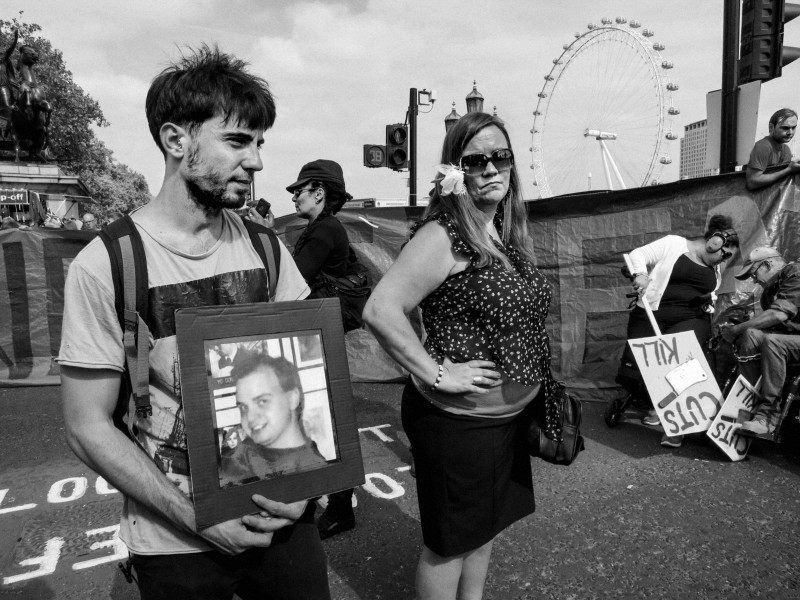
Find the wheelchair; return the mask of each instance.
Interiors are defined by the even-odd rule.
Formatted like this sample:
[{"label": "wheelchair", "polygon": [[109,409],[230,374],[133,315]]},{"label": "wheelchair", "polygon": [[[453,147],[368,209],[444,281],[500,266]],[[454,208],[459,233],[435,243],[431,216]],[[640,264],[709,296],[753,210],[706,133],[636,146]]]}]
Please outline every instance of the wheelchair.
[{"label": "wheelchair", "polygon": [[[780,400],[780,411],[778,421],[772,433],[758,435],[745,430],[739,430],[737,434],[755,439],[762,439],[789,447],[800,448],[800,363],[788,363],[787,368],[787,375]],[[728,392],[727,388],[724,393]]]}]

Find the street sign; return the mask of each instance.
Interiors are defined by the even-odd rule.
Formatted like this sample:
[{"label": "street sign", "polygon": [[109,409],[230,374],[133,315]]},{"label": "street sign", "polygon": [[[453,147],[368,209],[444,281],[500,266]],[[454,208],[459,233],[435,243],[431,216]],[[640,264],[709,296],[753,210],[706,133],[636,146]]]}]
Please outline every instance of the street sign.
[{"label": "street sign", "polygon": [[27,205],[29,202],[27,189],[0,188],[0,205]]},{"label": "street sign", "polygon": [[363,154],[364,166],[371,168],[387,167],[386,156],[386,148],[384,145],[368,144],[363,145]]}]

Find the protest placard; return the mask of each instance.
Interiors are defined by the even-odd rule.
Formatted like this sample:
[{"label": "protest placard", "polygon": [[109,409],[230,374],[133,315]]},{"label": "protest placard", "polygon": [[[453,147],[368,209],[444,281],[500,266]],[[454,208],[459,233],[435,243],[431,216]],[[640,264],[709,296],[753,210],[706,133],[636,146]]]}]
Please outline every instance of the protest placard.
[{"label": "protest placard", "polygon": [[694,333],[690,331],[628,340],[631,349],[666,435],[673,436],[707,431],[721,404],[721,392]]},{"label": "protest placard", "polygon": [[755,402],[756,389],[740,374],[726,397],[720,410],[714,419],[707,433],[713,442],[734,462],[744,459],[749,449],[751,438],[747,436],[742,436],[737,433],[742,423],[750,419]]}]

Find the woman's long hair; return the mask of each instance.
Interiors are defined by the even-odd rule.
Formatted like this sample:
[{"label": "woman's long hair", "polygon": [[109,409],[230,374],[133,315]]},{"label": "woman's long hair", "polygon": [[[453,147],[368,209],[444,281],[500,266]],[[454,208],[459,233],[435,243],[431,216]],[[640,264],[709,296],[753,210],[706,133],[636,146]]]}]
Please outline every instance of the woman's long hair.
[{"label": "woman's long hair", "polygon": [[325,193],[325,198],[323,208],[319,216],[336,215],[347,201],[352,200],[353,196],[346,192],[343,187],[324,182],[317,180],[310,180],[309,187],[313,189],[322,188]]},{"label": "woman's long hair", "polygon": [[[471,198],[465,201],[459,199],[456,194],[442,195],[440,182],[444,175],[438,173],[434,181],[435,186],[425,213],[425,217],[443,211],[452,215],[459,233],[464,242],[477,253],[476,267],[483,267],[498,259],[509,269],[513,268],[506,255],[498,250],[485,229],[483,214]],[[533,255],[527,229],[527,215],[521,196],[521,189],[516,166],[511,167],[508,193],[497,208],[497,214],[502,220],[501,235],[503,244],[514,246],[526,259],[533,260]],[[446,134],[443,144],[441,159],[442,164],[458,165],[464,149],[476,134],[488,126],[496,126],[503,134],[510,150],[512,145],[505,125],[498,117],[477,111],[461,117]]]}]

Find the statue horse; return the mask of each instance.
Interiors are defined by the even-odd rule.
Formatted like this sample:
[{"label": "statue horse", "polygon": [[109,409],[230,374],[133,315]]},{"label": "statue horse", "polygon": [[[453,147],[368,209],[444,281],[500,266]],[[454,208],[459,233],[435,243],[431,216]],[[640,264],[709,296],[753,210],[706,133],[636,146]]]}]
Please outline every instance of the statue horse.
[{"label": "statue horse", "polygon": [[24,108],[17,106],[17,110],[12,111],[11,122],[12,128],[11,132],[14,144],[15,156],[15,161],[19,163],[21,150],[27,152],[29,159],[44,162],[48,161],[45,154],[49,139],[49,125],[51,112],[50,107],[36,103]]},{"label": "statue horse", "polygon": [[33,67],[39,59],[38,53],[32,46],[22,45],[19,50],[20,55],[15,66],[10,59],[17,40],[16,31],[14,41],[4,54],[0,76],[0,138],[12,139],[16,163],[20,161],[20,151],[26,151],[30,160],[47,161],[45,154],[49,139],[49,126],[52,109],[39,86]]}]

